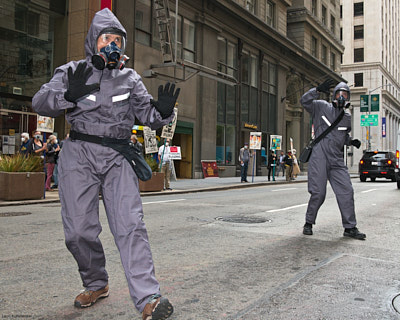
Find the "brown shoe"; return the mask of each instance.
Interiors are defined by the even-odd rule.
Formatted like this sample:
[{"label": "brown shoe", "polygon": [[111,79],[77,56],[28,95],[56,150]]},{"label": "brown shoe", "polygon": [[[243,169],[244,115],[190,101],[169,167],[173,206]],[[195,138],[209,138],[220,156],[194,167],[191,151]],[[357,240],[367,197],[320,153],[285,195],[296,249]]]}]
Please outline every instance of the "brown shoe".
[{"label": "brown shoe", "polygon": [[166,297],[160,297],[154,296],[156,297],[146,304],[142,314],[142,319],[145,320],[159,320],[166,319],[172,315],[173,311],[173,307]]},{"label": "brown shoe", "polygon": [[109,286],[107,285],[103,288],[96,291],[89,290],[85,290],[77,296],[74,303],[75,307],[82,308],[89,307],[95,303],[98,299],[108,297],[109,293]]}]

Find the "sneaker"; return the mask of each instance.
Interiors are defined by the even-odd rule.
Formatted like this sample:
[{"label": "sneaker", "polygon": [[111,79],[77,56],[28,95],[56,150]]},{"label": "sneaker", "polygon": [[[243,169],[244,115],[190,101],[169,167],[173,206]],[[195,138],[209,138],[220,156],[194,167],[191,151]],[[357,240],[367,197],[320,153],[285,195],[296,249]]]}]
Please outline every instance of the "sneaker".
[{"label": "sneaker", "polygon": [[76,298],[74,303],[75,307],[82,308],[90,307],[91,306],[99,299],[108,297],[109,293],[109,286],[107,285],[103,288],[96,291],[94,291],[86,289],[81,292]]},{"label": "sneaker", "polygon": [[163,297],[159,295],[154,295],[148,300],[150,301],[146,304],[142,314],[142,319],[145,320],[157,320],[166,319],[172,315],[173,311],[173,307],[167,298]]},{"label": "sneaker", "polygon": [[344,236],[351,237],[360,240],[365,240],[366,236],[366,234],[359,232],[358,228],[354,227],[352,228],[345,228],[343,235]]},{"label": "sneaker", "polygon": [[52,187],[51,185],[51,189],[58,189],[58,186],[57,185],[53,185]]},{"label": "sneaker", "polygon": [[305,224],[303,228],[303,234],[306,235],[313,235],[312,226],[312,224],[306,223]]}]

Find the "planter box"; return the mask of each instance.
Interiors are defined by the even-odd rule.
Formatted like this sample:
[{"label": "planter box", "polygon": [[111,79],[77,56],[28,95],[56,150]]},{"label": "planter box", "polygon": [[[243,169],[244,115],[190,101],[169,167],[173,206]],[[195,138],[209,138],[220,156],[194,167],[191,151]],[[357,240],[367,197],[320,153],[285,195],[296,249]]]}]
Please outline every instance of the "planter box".
[{"label": "planter box", "polygon": [[9,201],[12,200],[32,200],[41,199],[44,193],[45,177],[45,172],[0,172],[0,199]]},{"label": "planter box", "polygon": [[152,177],[151,179],[147,181],[143,181],[139,180],[139,188],[141,192],[158,191],[160,191],[164,189],[164,173],[160,172],[154,172],[152,173]]}]

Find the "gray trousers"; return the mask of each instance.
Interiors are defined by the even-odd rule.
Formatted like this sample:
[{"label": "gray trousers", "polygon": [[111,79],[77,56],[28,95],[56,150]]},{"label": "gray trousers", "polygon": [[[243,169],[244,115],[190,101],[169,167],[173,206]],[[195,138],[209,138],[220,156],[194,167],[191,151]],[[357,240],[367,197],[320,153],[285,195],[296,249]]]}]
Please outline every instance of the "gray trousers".
[{"label": "gray trousers", "polygon": [[149,296],[160,293],[159,284],[155,277],[153,262],[146,229],[143,219],[142,204],[138,187],[138,178],[127,161],[117,152],[109,148],[87,142],[77,141],[65,141],[59,163],[59,190],[62,207],[61,213],[64,229],[66,245],[78,263],[79,271],[84,287],[91,290],[97,290],[107,285],[108,281],[108,275],[105,268],[106,261],[102,245],[99,239],[99,235],[102,230],[99,220],[99,191],[102,194],[108,220],[109,226],[119,251],[132,299],[137,309],[142,312]]},{"label": "gray trousers", "polygon": [[335,163],[329,163],[323,154],[314,154],[314,150],[308,166],[308,190],[311,195],[308,204],[306,215],[306,223],[315,224],[318,211],[325,199],[327,182],[329,180],[336,197],[342,217],[342,224],[344,228],[351,228],[356,226],[357,222],[356,222],[354,202],[354,193],[347,167],[338,161]]}]

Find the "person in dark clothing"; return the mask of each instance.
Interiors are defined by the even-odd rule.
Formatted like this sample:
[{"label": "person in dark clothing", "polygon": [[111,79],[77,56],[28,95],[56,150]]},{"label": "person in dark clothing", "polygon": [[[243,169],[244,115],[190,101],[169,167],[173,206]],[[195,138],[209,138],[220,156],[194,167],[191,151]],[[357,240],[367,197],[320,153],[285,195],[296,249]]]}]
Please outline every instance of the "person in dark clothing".
[{"label": "person in dark clothing", "polygon": [[51,191],[51,179],[53,178],[53,174],[56,163],[56,157],[60,149],[59,145],[57,143],[57,137],[54,135],[50,135],[47,143],[46,160],[47,175],[46,182],[46,191]]},{"label": "person in dark clothing", "polygon": [[275,180],[275,171],[277,163],[277,157],[274,151],[272,150],[270,150],[270,153],[268,157],[268,162],[267,166],[268,170],[268,181],[270,181],[270,176],[272,171],[272,177],[274,182]]},{"label": "person in dark clothing", "polygon": [[239,161],[241,165],[241,182],[248,182],[247,179],[247,174],[249,161],[252,156],[248,148],[248,143],[244,143],[244,147],[241,148],[239,154]]},{"label": "person in dark clothing", "polygon": [[289,150],[285,156],[284,159],[285,168],[286,176],[286,181],[290,181],[292,177],[293,164],[293,160],[291,150]]},{"label": "person in dark clothing", "polygon": [[22,154],[27,156],[30,153],[28,152],[31,147],[32,140],[30,138],[28,133],[25,132],[21,134],[21,144],[19,152]]}]

